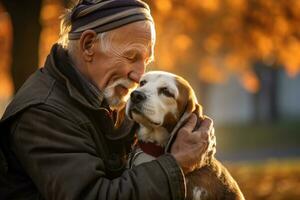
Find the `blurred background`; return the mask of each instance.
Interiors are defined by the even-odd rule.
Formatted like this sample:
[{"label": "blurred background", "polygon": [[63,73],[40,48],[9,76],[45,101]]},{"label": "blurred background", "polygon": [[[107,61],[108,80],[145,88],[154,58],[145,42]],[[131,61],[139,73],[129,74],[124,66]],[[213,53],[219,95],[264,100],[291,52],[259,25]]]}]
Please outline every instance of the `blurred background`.
[{"label": "blurred background", "polygon": [[[300,198],[300,62],[300,0],[156,0],[148,1],[156,23],[157,36],[156,57],[155,61],[147,70],[164,70],[176,73],[186,78],[194,88],[201,104],[203,105],[205,114],[213,118],[215,123],[217,139],[217,157],[223,161],[238,182],[247,199],[295,200]],[[65,7],[70,6],[70,0],[29,0],[25,1],[9,0],[0,0],[0,116],[16,91],[30,74],[38,67],[42,67],[46,57],[53,43],[57,42],[59,31],[59,18]]]}]

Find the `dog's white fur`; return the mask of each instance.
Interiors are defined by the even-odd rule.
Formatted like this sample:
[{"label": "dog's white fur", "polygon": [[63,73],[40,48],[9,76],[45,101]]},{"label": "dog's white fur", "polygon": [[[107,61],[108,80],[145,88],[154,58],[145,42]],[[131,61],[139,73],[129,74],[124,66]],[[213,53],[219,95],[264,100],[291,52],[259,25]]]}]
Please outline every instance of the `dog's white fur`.
[{"label": "dog's white fur", "polygon": [[[147,97],[147,100],[143,103],[139,109],[140,113],[138,114],[134,112],[130,115],[130,109],[133,103],[129,100],[126,107],[126,112],[128,116],[130,116],[137,122],[141,125],[140,129],[138,133],[138,139],[144,141],[156,142],[164,146],[166,145],[170,136],[167,130],[161,127],[164,122],[164,118],[170,110],[175,116],[178,109],[177,101],[176,100],[180,94],[180,93],[176,84],[175,77],[173,74],[165,72],[157,71],[153,71],[145,74],[141,79],[140,83],[143,83],[134,91],[139,91],[144,93]],[[159,90],[165,89],[174,96],[174,98],[166,96]]]}]

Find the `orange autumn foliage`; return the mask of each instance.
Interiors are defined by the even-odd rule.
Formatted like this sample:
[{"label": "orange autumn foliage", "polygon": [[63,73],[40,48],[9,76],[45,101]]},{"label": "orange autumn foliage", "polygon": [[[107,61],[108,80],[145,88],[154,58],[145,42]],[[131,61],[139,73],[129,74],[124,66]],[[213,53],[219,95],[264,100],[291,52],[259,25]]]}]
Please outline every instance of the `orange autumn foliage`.
[{"label": "orange autumn foliage", "polygon": [[10,19],[8,13],[5,12],[3,6],[2,8],[0,4],[0,57],[0,98],[8,99],[13,93],[13,87],[11,83],[11,79],[9,75],[10,73],[10,69],[11,57],[9,53],[11,48],[12,42],[12,37],[11,39],[12,32],[12,28],[10,23]]},{"label": "orange autumn foliage", "polygon": [[[259,81],[252,69],[253,62],[261,61],[269,65],[274,63],[278,66],[283,66],[287,73],[291,78],[297,76],[300,71],[300,49],[299,45],[300,39],[300,12],[296,11],[300,9],[300,2],[296,0],[276,1],[278,0],[224,0],[198,1],[194,0],[180,1],[168,1],[172,10],[167,12],[163,12],[155,6],[152,6],[158,34],[156,56],[156,66],[164,66],[166,62],[173,66],[162,69],[172,69],[174,72],[182,66],[190,66],[191,73],[195,67],[199,68],[199,78],[205,81],[219,83],[221,78],[233,74],[241,75],[241,82],[245,89],[251,92],[255,92],[259,90]],[[181,52],[176,38],[183,35],[191,41],[184,52]],[[213,65],[207,65],[205,60],[210,60]],[[164,49],[168,49],[168,54],[164,53]],[[184,39],[181,46],[186,46]],[[154,1],[146,1],[152,5]],[[160,4],[155,1],[154,5]]]},{"label": "orange autumn foliage", "polygon": [[[183,66],[185,71],[198,71],[199,78],[204,81],[214,83],[223,83],[229,75],[234,74],[241,75],[241,82],[245,89],[251,92],[259,90],[259,81],[252,69],[253,62],[260,61],[267,63],[275,63],[279,66],[282,66],[290,77],[296,77],[300,71],[300,0],[287,0],[283,1],[273,0],[212,0],[206,1],[188,0],[184,1],[172,0],[146,0],[150,5],[156,24],[157,33],[156,56],[155,62],[152,66],[161,69],[176,72],[182,70]],[[41,34],[39,64],[42,65],[53,43],[58,39],[59,27],[59,17],[63,10],[62,0],[45,0],[41,12],[41,23],[43,28]],[[12,87],[10,83],[9,73],[11,40],[11,27],[8,16],[3,7],[0,7],[0,76],[0,95],[12,94]],[[207,60],[213,64],[207,65]]]}]

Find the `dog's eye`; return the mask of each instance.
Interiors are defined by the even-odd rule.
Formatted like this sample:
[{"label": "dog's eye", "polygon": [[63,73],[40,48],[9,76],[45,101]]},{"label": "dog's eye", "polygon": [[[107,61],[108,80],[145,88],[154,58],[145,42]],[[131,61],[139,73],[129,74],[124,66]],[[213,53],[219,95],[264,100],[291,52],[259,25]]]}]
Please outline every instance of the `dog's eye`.
[{"label": "dog's eye", "polygon": [[158,91],[160,95],[161,93],[168,97],[175,98],[174,94],[169,91],[167,87],[163,87],[158,89],[160,90]]},{"label": "dog's eye", "polygon": [[140,81],[139,86],[140,84],[140,87],[146,84],[148,82],[145,80],[141,80],[143,81]]}]

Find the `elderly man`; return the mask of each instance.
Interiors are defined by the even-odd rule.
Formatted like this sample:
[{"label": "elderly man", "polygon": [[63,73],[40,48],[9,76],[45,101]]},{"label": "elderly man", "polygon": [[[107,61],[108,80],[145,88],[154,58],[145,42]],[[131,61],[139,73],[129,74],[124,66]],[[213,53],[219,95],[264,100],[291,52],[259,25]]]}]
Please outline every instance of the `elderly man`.
[{"label": "elderly man", "polygon": [[83,0],[67,12],[62,22],[62,33],[60,43],[54,45],[43,68],[36,71],[24,84],[8,107],[1,121],[1,144],[2,170],[0,182],[0,199],[144,199],[185,199],[185,186],[184,173],[188,173],[201,163],[202,156],[208,149],[210,140],[208,136],[212,131],[212,120],[205,119],[200,129],[193,131],[196,121],[196,116],[192,116],[183,128],[179,130],[179,136],[175,141],[170,153],[162,156],[155,160],[141,165],[133,169],[126,169],[126,156],[134,139],[135,125],[125,119],[120,121],[121,114],[117,115],[125,103],[130,90],[137,84],[147,65],[153,58],[153,52],[155,40],[155,31],[153,22],[148,6],[143,2],[136,0]]}]

